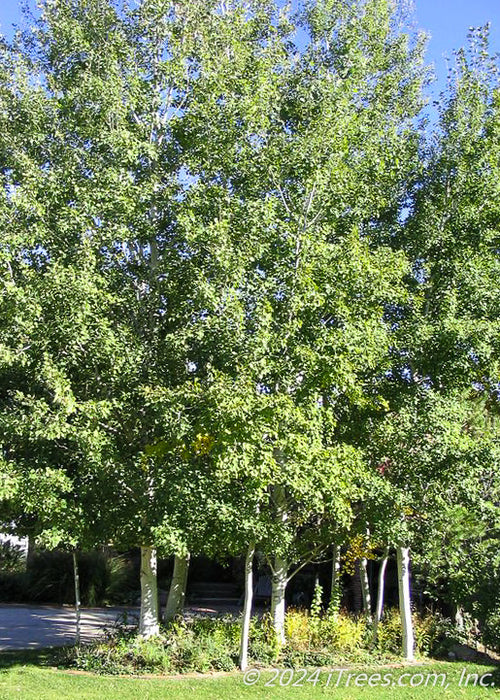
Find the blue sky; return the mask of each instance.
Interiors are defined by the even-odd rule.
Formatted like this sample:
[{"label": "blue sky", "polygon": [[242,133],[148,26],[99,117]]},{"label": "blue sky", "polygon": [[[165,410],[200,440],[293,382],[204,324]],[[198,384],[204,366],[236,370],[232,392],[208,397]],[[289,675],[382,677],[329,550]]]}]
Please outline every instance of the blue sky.
[{"label": "blue sky", "polygon": [[[466,39],[467,31],[470,26],[479,26],[491,21],[491,50],[500,52],[500,0],[413,0],[415,11],[417,26],[427,31],[431,36],[427,57],[429,62],[434,63],[439,84],[444,85],[447,72],[445,56],[451,56],[453,50],[463,45]],[[11,32],[11,24],[19,20],[18,0],[0,0],[0,32],[7,35]]]},{"label": "blue sky", "polygon": [[491,51],[500,53],[500,0],[414,0],[416,18],[418,26],[431,34],[428,50],[427,60],[435,64],[437,76],[441,85],[445,81],[447,73],[446,61],[445,56],[452,57],[452,51],[464,45],[469,27],[474,26],[483,26],[488,20],[491,24]]}]

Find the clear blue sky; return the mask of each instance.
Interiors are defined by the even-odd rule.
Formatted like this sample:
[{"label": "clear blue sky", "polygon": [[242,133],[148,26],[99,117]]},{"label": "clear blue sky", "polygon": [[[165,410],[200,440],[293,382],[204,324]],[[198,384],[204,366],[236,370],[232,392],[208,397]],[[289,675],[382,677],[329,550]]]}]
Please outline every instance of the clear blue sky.
[{"label": "clear blue sky", "polygon": [[413,0],[416,12],[417,25],[431,35],[427,55],[428,61],[434,63],[439,81],[442,85],[446,78],[447,70],[445,56],[451,57],[453,49],[457,49],[464,45],[469,27],[483,26],[487,22],[491,22],[491,52],[500,52],[500,0]]},{"label": "clear blue sky", "polygon": [[[464,44],[469,26],[479,26],[491,21],[491,50],[500,52],[500,0],[413,0],[415,8],[417,25],[431,34],[427,58],[429,62],[434,63],[439,84],[444,85],[447,71],[446,66],[445,55],[451,56],[453,49],[458,48]],[[0,32],[6,35],[10,35],[12,23],[19,20],[18,0],[0,0]]]}]

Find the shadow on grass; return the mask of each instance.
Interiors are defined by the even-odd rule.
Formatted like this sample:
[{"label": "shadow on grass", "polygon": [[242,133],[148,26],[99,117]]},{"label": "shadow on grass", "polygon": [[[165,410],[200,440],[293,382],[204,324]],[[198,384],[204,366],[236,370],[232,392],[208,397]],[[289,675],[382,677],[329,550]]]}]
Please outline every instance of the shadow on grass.
[{"label": "shadow on grass", "polygon": [[9,650],[0,652],[0,672],[8,670],[18,666],[53,667],[62,667],[64,664],[64,659],[70,647],[51,647],[47,648],[18,650]]},{"label": "shadow on grass", "polygon": [[475,688],[498,693],[498,688],[500,688],[500,665],[498,661],[494,659],[489,660],[484,659],[477,660],[472,663],[465,661],[452,661],[453,665],[457,667],[457,676],[460,676],[460,688]]},{"label": "shadow on grass", "polygon": [[486,686],[490,689],[496,689],[498,693],[498,688],[500,688],[500,665],[498,661],[494,660],[488,664],[484,663],[485,666],[489,666],[488,670],[485,669],[485,673],[491,674],[489,678],[487,679],[483,677]]}]

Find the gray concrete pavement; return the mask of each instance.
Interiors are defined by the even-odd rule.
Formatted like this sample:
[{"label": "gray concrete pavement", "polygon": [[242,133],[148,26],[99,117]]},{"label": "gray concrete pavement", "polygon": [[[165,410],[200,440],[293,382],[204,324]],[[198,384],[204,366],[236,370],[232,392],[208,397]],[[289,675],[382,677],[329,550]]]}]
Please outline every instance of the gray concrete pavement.
[{"label": "gray concrete pavement", "polygon": [[[74,643],[75,639],[75,610],[71,607],[12,605],[0,605],[0,651],[4,650],[38,648],[53,646],[61,646]],[[106,628],[113,626],[117,619],[121,618],[125,609],[131,623],[138,617],[138,609],[110,608],[82,608],[82,641],[90,641],[104,634]]]},{"label": "gray concrete pavement", "polygon": [[[74,608],[70,606],[0,604],[0,651],[20,649],[41,648],[52,646],[63,646],[75,642],[76,621]],[[137,624],[139,615],[139,607],[111,607],[107,608],[81,608],[81,642],[89,642],[101,636],[119,620],[123,621],[126,612],[128,624]],[[184,614],[187,620],[196,617],[213,617],[223,614],[230,614],[237,616],[240,612],[240,606],[222,605],[195,605],[186,607]]]}]

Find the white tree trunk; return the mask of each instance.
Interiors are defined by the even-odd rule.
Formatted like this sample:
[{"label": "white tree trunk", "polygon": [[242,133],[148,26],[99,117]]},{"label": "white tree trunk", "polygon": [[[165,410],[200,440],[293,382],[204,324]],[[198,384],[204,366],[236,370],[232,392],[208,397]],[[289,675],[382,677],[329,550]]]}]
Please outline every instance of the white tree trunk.
[{"label": "white tree trunk", "polygon": [[243,612],[241,627],[241,633],[239,659],[239,666],[242,671],[246,670],[248,663],[248,652],[249,634],[253,597],[253,562],[255,550],[255,542],[250,542],[247,552],[245,563],[245,588]]},{"label": "white tree trunk", "polygon": [[386,548],[380,565],[378,580],[377,602],[376,607],[376,621],[379,622],[382,617],[384,603],[385,585],[385,574],[387,566],[389,554],[389,548]]},{"label": "white tree trunk", "polygon": [[81,640],[81,607],[80,594],[79,571],[77,557],[75,550],[72,554],[73,558],[74,588],[75,588],[75,613],[76,619],[75,642],[76,645],[79,645]]},{"label": "white tree trunk", "polygon": [[272,583],[271,612],[272,622],[275,633],[278,640],[281,644],[285,643],[285,596],[287,583],[288,563],[286,559],[281,557],[276,556],[274,562],[274,571]]},{"label": "white tree trunk", "polygon": [[371,600],[370,587],[367,566],[367,560],[364,556],[360,561],[360,567],[359,567],[363,604],[363,608],[368,625],[372,625]]},{"label": "white tree trunk", "polygon": [[338,613],[340,607],[341,597],[340,574],[340,545],[334,544],[332,548],[332,565],[331,588],[330,595],[329,612],[334,614]]},{"label": "white tree trunk", "polygon": [[190,552],[183,555],[175,555],[173,573],[164,615],[164,620],[168,621],[172,619],[177,615],[182,614],[184,606],[187,585],[190,556]]},{"label": "white tree trunk", "polygon": [[389,549],[388,547],[384,550],[384,554],[380,566],[378,580],[378,585],[375,618],[373,639],[375,644],[377,642],[378,632],[378,625],[381,620],[383,611],[385,587],[385,576],[389,554]]},{"label": "white tree trunk", "polygon": [[[288,561],[285,557],[279,556],[275,556],[272,584],[271,613],[273,628],[277,639],[280,644],[285,644],[285,598],[286,588],[288,581]],[[273,490],[273,495],[276,506],[276,520],[284,525],[288,519],[287,505],[285,489],[282,485],[276,485]],[[279,466],[282,467],[284,462],[284,457],[281,449],[275,449],[275,458]]]},{"label": "white tree trunk", "polygon": [[159,634],[158,596],[157,581],[157,557],[155,548],[148,546],[141,546],[141,565],[140,569],[141,599],[139,630],[139,634],[144,637],[150,637]]},{"label": "white tree trunk", "polygon": [[409,573],[409,548],[398,545],[397,550],[398,587],[399,593],[399,604],[402,628],[403,648],[403,655],[406,660],[410,661],[414,659],[414,636],[411,612],[410,578]]},{"label": "white tree trunk", "polygon": [[463,631],[465,626],[463,612],[463,608],[460,606],[456,606],[454,617],[456,626],[458,630]]}]

